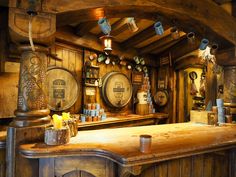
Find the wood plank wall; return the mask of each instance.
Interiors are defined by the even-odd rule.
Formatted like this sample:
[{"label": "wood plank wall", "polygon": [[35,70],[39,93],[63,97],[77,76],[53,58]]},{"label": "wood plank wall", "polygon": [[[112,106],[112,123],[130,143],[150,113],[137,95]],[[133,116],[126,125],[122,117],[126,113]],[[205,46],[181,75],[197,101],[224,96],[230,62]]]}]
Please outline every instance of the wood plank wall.
[{"label": "wood plank wall", "polygon": [[190,157],[182,158],[174,160],[158,163],[153,166],[150,167],[143,171],[138,177],[236,177],[236,156],[235,150],[223,151],[206,154],[198,155]]},{"label": "wood plank wall", "polygon": [[48,57],[48,67],[62,67],[67,69],[73,73],[75,75],[78,82],[79,88],[79,94],[78,98],[76,102],[70,109],[64,111],[67,111],[73,113],[77,113],[81,111],[82,99],[82,75],[83,53],[82,49],[74,46],[71,46],[59,43],[56,43],[51,49],[51,53],[56,54],[57,54],[58,59],[59,58],[63,60],[59,60],[51,57]]},{"label": "wood plank wall", "polygon": [[[127,66],[122,66],[117,64],[113,66],[112,64],[107,65],[102,62],[103,63],[98,63],[97,60],[89,60],[89,56],[95,53],[95,52],[87,50],[85,50],[84,57],[84,63],[88,61],[90,61],[92,65],[96,65],[99,66],[99,77],[102,78],[108,73],[113,71],[117,71],[123,73],[131,80],[131,70],[129,70],[125,67]],[[96,91],[97,95],[95,99],[95,97],[87,96],[83,95],[85,96],[84,101],[85,104],[93,102],[97,102],[101,104],[101,107],[105,109],[105,111],[111,112],[115,112],[119,111],[121,113],[131,113],[132,107],[132,99],[128,105],[121,109],[115,109],[107,106],[107,105],[102,98],[102,96],[100,88],[96,88]],[[115,58],[111,56],[111,60],[115,60]],[[99,54],[98,52],[97,54]]]},{"label": "wood plank wall", "polygon": [[[89,56],[95,52],[76,46],[64,44],[58,42],[53,46],[51,48],[51,53],[56,54],[59,59],[55,59],[54,57],[48,57],[48,67],[62,67],[67,69],[73,73],[78,81],[79,85],[79,96],[75,104],[71,108],[66,111],[73,113],[81,113],[83,105],[84,104],[92,102],[96,102],[100,103],[103,108],[108,112],[117,112],[126,114],[129,113],[134,113],[132,102],[132,99],[129,104],[120,110],[117,110],[113,108],[108,107],[103,100],[100,92],[100,88],[96,88],[97,97],[92,97],[84,96],[85,90],[83,87],[83,81],[82,77],[83,73],[83,66],[86,61],[90,61]],[[15,75],[15,79],[9,78],[7,79],[1,76],[0,75],[0,79],[4,79],[5,80],[1,83],[9,81],[15,87],[11,87],[7,84],[3,87],[0,88],[1,93],[7,93],[14,92],[14,98],[11,98],[11,102],[9,106],[9,104],[4,104],[7,108],[0,112],[0,118],[10,117],[14,116],[14,110],[16,109],[17,91],[16,86],[18,82],[18,77],[19,65],[14,65],[15,68],[12,68],[11,71],[15,71],[16,73],[10,75]],[[111,64],[107,65],[103,63],[99,63],[95,60],[91,61],[93,65],[98,65],[100,68],[99,77],[101,78],[107,73],[113,71],[118,71],[124,73],[131,81],[131,77],[132,73],[130,69],[129,71],[126,66],[117,65],[113,66]],[[157,86],[157,75],[158,71],[155,67],[151,67],[150,75],[151,87],[151,92],[153,96],[156,92]],[[4,103],[8,102],[9,96],[2,94],[0,103]],[[166,109],[168,113],[170,109]],[[115,59],[112,56],[111,59]],[[155,110],[158,110],[157,106]],[[173,87],[171,90],[173,91]],[[133,95],[136,96],[136,94]]]}]

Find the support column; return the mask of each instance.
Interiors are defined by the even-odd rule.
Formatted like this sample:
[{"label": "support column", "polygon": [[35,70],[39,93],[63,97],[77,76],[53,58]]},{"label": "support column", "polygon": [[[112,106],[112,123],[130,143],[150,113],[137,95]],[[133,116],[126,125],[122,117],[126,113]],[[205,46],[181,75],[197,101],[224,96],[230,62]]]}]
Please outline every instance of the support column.
[{"label": "support column", "polygon": [[29,45],[25,45],[20,47],[21,52],[22,50],[21,62],[18,93],[18,100],[17,109],[15,112],[16,118],[11,124],[11,126],[21,127],[30,126],[41,125],[46,124],[50,122],[50,117],[48,117],[50,112],[47,106],[47,83],[46,78],[47,62],[47,58],[46,54],[47,50],[44,46],[35,46],[36,50],[34,53]]}]

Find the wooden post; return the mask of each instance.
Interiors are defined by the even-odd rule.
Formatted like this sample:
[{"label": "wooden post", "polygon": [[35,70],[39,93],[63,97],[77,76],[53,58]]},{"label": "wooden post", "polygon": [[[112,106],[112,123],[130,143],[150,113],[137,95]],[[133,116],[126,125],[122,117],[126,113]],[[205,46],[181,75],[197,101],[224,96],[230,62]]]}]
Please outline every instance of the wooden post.
[{"label": "wooden post", "polygon": [[32,38],[34,43],[39,45],[35,45],[35,51],[32,50],[29,44],[29,35],[28,31],[29,25],[29,15],[19,7],[26,5],[29,11],[28,3],[20,2],[18,7],[15,0],[10,0],[11,8],[9,8],[8,21],[9,33],[12,40],[17,44],[25,44],[18,47],[21,52],[21,62],[19,79],[18,96],[17,109],[15,112],[16,117],[10,125],[7,132],[7,151],[6,155],[7,163],[6,177],[30,177],[39,175],[38,168],[39,165],[37,160],[32,160],[24,158],[20,155],[18,149],[19,145],[25,143],[43,141],[44,137],[45,128],[50,125],[51,120],[49,116],[50,111],[47,107],[47,83],[46,79],[47,63],[47,48],[42,46],[50,46],[54,41],[54,36],[56,29],[56,14],[42,13],[38,7],[41,7],[41,4],[36,4],[35,10],[37,11],[37,15],[33,17],[32,24]]},{"label": "wooden post", "polygon": [[50,119],[46,116],[48,116],[50,111],[47,107],[47,87],[46,78],[47,62],[47,58],[45,52],[47,52],[46,48],[41,46],[37,46],[35,52],[31,51],[31,47],[29,46],[21,46],[19,49],[23,51],[21,60],[20,75],[18,93],[18,99],[17,110],[15,111],[16,119],[12,123],[13,126],[21,127],[26,126],[31,126],[50,123]]}]

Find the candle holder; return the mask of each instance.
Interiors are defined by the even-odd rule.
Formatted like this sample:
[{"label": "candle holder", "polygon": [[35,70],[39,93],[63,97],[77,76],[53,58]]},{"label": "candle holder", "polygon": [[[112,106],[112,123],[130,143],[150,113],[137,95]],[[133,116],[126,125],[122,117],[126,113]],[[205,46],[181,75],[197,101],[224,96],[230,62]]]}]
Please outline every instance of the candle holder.
[{"label": "candle holder", "polygon": [[69,142],[70,138],[70,131],[68,126],[66,127],[64,127],[60,129],[56,129],[53,127],[51,127],[45,130],[44,142],[48,145],[60,145],[67,144]]}]

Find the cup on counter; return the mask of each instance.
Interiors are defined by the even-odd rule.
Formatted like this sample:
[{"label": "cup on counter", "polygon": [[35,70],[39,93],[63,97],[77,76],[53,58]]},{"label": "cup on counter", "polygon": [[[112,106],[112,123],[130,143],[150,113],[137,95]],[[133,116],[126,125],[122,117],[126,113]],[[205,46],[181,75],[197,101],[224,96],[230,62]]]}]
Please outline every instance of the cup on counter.
[{"label": "cup on counter", "polygon": [[218,112],[218,107],[216,106],[212,106],[212,112],[217,114]]},{"label": "cup on counter", "polygon": [[140,135],[140,152],[145,153],[147,153],[151,151],[151,146],[152,136],[151,135],[143,134],[145,135]]},{"label": "cup on counter", "polygon": [[217,107],[223,107],[223,99],[216,99],[216,103]]},{"label": "cup on counter", "polygon": [[227,115],[225,116],[226,122],[227,123],[232,123],[232,115]]},{"label": "cup on counter", "polygon": [[86,116],[85,115],[81,115],[81,117],[80,118],[82,123],[86,122]]}]

